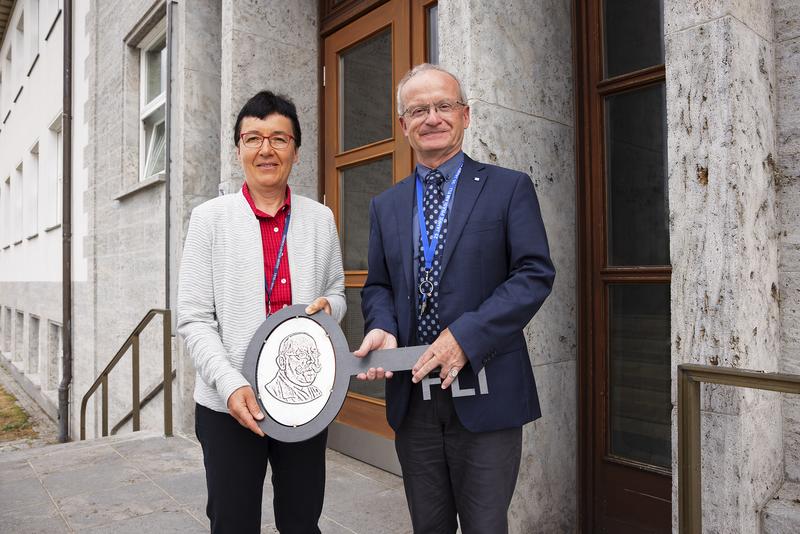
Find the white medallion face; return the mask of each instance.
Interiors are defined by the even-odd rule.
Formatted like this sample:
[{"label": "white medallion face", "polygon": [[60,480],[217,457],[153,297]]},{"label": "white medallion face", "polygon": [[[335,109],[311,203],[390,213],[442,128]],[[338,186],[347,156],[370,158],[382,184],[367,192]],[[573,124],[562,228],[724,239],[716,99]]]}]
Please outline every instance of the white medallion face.
[{"label": "white medallion face", "polygon": [[261,349],[256,371],[256,379],[258,395],[263,407],[274,420],[286,426],[301,426],[314,419],[324,408],[333,389],[336,367],[333,345],[325,331],[318,323],[306,317],[295,317],[282,323],[272,331]]}]

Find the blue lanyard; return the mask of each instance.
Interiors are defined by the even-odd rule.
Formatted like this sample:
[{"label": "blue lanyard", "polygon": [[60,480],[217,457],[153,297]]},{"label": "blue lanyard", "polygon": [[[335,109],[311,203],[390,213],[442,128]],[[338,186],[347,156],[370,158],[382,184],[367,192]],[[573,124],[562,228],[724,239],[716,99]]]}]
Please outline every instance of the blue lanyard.
[{"label": "blue lanyard", "polygon": [[450,201],[459,177],[463,166],[462,162],[452,179],[447,190],[443,202],[440,206],[440,210],[434,231],[432,239],[429,239],[425,222],[425,217],[423,209],[423,188],[421,178],[417,175],[416,179],[417,211],[425,265],[426,277],[432,268],[432,264],[439,239],[442,225],[448,209]]},{"label": "blue lanyard", "polygon": [[287,236],[291,213],[289,211],[286,216],[280,244],[272,274],[271,282],[267,285],[267,279],[265,273],[265,289],[267,297],[267,316],[272,315],[271,306],[271,297],[283,254]]}]

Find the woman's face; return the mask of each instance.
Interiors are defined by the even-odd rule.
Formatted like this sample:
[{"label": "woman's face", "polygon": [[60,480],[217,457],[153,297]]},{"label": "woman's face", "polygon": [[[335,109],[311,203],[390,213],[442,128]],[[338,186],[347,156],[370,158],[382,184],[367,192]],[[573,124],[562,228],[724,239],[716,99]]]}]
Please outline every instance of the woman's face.
[{"label": "woman's face", "polygon": [[[249,189],[261,192],[276,192],[283,191],[286,187],[293,164],[298,161],[298,152],[293,138],[286,148],[275,150],[265,138],[260,148],[247,148],[240,137],[237,149],[237,154]],[[292,124],[290,119],[282,115],[274,113],[263,119],[252,117],[243,118],[240,127],[240,134],[255,133],[265,137],[273,135],[283,134],[294,135]]]}]

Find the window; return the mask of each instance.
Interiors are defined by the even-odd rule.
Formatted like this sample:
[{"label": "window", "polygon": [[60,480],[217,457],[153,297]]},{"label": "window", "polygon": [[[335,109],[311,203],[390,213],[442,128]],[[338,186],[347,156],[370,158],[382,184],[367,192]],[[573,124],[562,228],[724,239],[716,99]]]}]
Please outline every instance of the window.
[{"label": "window", "polygon": [[26,238],[31,238],[36,236],[38,232],[38,201],[39,179],[39,144],[37,141],[31,150],[29,162],[25,169],[25,174],[23,175],[24,197],[24,211],[23,215],[24,233]]},{"label": "window", "polygon": [[13,62],[13,45],[8,46],[4,63],[4,79],[7,81],[4,83],[5,91],[4,96],[3,94],[5,115],[3,117],[3,121],[4,123],[10,111],[12,101],[15,96],[15,72]]},{"label": "window", "polygon": [[165,110],[167,81],[166,76],[166,37],[165,20],[161,20],[139,45],[140,73],[140,141],[139,145],[140,159],[140,180],[146,180],[164,172],[166,151]]},{"label": "window", "polygon": [[12,218],[11,223],[13,231],[12,240],[14,244],[19,244],[22,240],[23,191],[22,185],[23,173],[23,165],[21,161],[17,166],[11,182],[12,212]]},{"label": "window", "polygon": [[14,63],[15,73],[15,80],[20,85],[22,84],[23,78],[26,74],[25,63],[25,30],[26,12],[21,12],[16,25],[15,40],[14,45],[17,52]]},{"label": "window", "polygon": [[63,164],[62,143],[62,119],[60,114],[49,125],[48,142],[45,148],[46,152],[42,161],[46,162],[46,167],[43,171],[44,181],[42,209],[43,213],[43,222],[45,230],[49,230],[59,226],[61,221],[62,199],[62,168]]},{"label": "window", "polygon": [[0,200],[2,207],[2,244],[3,248],[7,248],[12,243],[11,214],[11,208],[12,204],[11,199],[11,179],[9,175],[4,181],[2,185],[2,197]]}]

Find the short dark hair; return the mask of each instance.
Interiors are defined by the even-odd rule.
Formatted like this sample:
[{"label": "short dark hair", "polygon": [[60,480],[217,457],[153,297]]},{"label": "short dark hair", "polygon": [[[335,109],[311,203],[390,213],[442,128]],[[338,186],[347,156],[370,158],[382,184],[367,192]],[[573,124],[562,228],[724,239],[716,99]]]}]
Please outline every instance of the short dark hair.
[{"label": "short dark hair", "polygon": [[248,100],[239,112],[235,125],[234,142],[237,146],[240,139],[241,129],[241,122],[246,117],[252,117],[260,119],[266,119],[269,115],[278,114],[286,117],[291,120],[296,149],[301,146],[301,131],[296,109],[294,103],[287,97],[281,95],[277,95],[271,91],[265,90],[258,93]]}]

